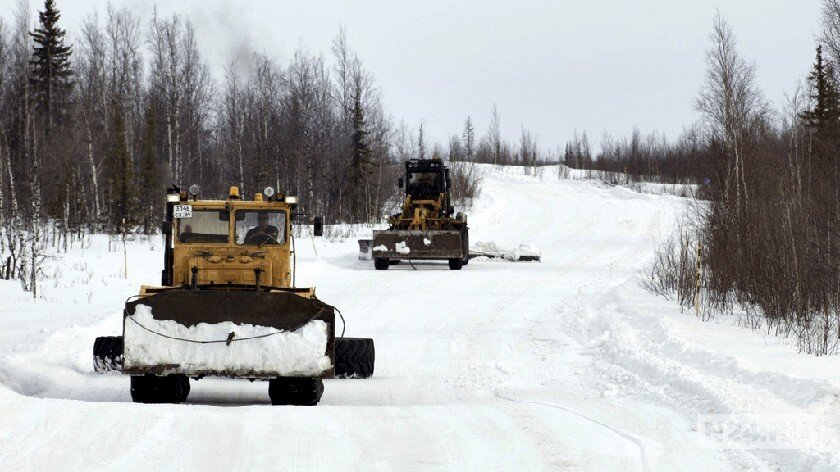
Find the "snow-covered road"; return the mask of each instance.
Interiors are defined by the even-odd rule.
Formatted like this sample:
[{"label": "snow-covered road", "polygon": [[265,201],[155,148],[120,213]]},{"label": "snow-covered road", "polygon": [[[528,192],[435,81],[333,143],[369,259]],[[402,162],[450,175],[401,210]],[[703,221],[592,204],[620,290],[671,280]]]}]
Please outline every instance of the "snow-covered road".
[{"label": "snow-covered road", "polygon": [[[121,304],[142,282],[153,283],[160,277],[160,241],[138,242],[129,245],[129,280],[122,280],[122,252],[109,252],[105,239],[95,239],[91,248],[74,250],[54,264],[60,272],[44,286],[45,299],[33,302],[12,282],[0,282],[0,470],[137,470],[160,469],[197,470],[418,470],[840,470],[840,361],[835,357],[817,358],[795,354],[789,347],[726,322],[701,323],[672,303],[644,292],[634,280],[684,209],[685,199],[648,195],[589,182],[522,176],[518,169],[493,170],[486,167],[483,194],[470,214],[471,239],[510,247],[529,242],[542,248],[542,263],[515,263],[475,259],[461,271],[450,271],[445,264],[400,265],[374,272],[372,263],[356,260],[356,240],[330,242],[298,240],[298,285],[316,285],[319,298],[338,307],[347,319],[347,335],[376,338],[376,373],[371,380],[328,380],[322,403],[316,408],[270,407],[265,383],[206,379],[194,383],[186,405],[131,404],[127,377],[94,375],[89,354],[94,336],[119,333]],[[795,447],[784,449],[725,449],[697,430],[698,414],[750,414],[745,433],[773,436],[800,419],[811,429],[792,433]]]}]

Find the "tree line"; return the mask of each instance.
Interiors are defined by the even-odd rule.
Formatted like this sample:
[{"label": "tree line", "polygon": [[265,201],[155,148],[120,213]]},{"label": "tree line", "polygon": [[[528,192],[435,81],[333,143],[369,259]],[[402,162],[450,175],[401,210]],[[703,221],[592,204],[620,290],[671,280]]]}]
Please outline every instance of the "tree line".
[{"label": "tree line", "polygon": [[[204,197],[227,198],[229,185],[237,185],[246,197],[268,186],[299,198],[306,213],[323,215],[328,223],[376,223],[400,201],[396,180],[408,158],[449,157],[435,146],[427,150],[421,124],[419,139],[403,125],[395,126],[384,109],[375,78],[353,51],[342,28],[333,39],[327,57],[300,46],[285,64],[258,52],[231,59],[221,80],[215,80],[199,50],[195,28],[188,18],[175,14],[164,18],[155,11],[145,23],[127,9],[108,7],[103,14],[94,11],[82,21],[71,41],[63,27],[56,0],[45,0],[33,24],[27,0],[20,0],[11,20],[0,19],[0,156],[0,278],[19,278],[24,288],[36,294],[40,263],[50,246],[65,249],[85,233],[130,231],[157,232],[162,221],[164,193],[167,186],[199,184]],[[479,192],[478,174],[474,167],[454,165],[455,200],[466,204]]]},{"label": "tree line", "polygon": [[39,262],[47,244],[65,247],[84,232],[120,232],[125,224],[131,231],[157,232],[161,221],[165,187],[199,184],[205,197],[226,197],[229,185],[238,185],[245,196],[271,186],[290,195],[298,195],[307,212],[324,215],[329,222],[373,222],[396,191],[396,175],[400,168],[392,150],[393,126],[382,105],[375,79],[350,47],[343,29],[332,40],[330,61],[300,46],[286,64],[256,53],[229,62],[222,81],[214,81],[198,48],[195,30],[189,19],[178,15],[164,17],[155,12],[146,23],[128,10],[108,7],[103,16],[95,12],[86,17],[70,45],[55,0],[46,0],[33,25],[28,4],[21,0],[11,21],[0,19],[0,158],[0,252],[3,256],[1,278],[20,278],[25,288],[35,291]]},{"label": "tree line", "polygon": [[[754,66],[739,52],[733,30],[720,16],[716,17],[707,56],[706,78],[695,104],[703,117],[686,140],[659,149],[685,149],[691,158],[685,162],[685,173],[700,183],[697,206],[679,235],[660,252],[649,275],[648,285],[658,292],[676,292],[681,303],[708,317],[710,313],[739,311],[749,324],[793,335],[803,352],[826,354],[840,351],[840,1],[823,0],[822,30],[816,45],[814,64],[805,85],[792,93],[786,110],[772,110],[756,84]],[[651,171],[641,159],[644,173]]]}]

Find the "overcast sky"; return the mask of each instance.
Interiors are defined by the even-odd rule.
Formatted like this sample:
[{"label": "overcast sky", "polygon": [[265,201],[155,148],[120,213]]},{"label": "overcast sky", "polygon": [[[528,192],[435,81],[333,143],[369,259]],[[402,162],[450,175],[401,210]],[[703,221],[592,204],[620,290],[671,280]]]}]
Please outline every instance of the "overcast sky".
[{"label": "overcast sky", "polygon": [[[441,2],[410,0],[373,2],[188,0],[184,1],[110,0],[115,7],[127,6],[147,21],[156,2],[161,14],[187,14],[196,26],[200,47],[216,78],[221,79],[223,66],[233,57],[250,49],[268,54],[285,63],[301,43],[314,52],[329,55],[330,40],[344,25],[351,46],[375,75],[388,113],[414,128],[422,121],[429,137],[443,143],[451,133],[460,133],[467,114],[472,116],[480,135],[486,131],[493,102],[498,106],[505,136],[514,141],[523,125],[537,135],[541,146],[555,148],[578,130],[586,129],[596,142],[605,131],[617,136],[628,134],[635,124],[644,132],[656,129],[673,138],[697,117],[692,105],[703,80],[705,51],[716,7],[735,30],[742,54],[756,63],[758,84],[774,105],[782,105],[785,97],[807,73],[812,62],[820,10],[820,0],[641,0],[493,1],[465,0]],[[56,0],[66,29],[73,35],[81,19],[95,8],[104,13],[106,0]],[[0,16],[10,20],[17,0],[0,0]],[[30,0],[32,9],[41,8],[42,0]]]}]

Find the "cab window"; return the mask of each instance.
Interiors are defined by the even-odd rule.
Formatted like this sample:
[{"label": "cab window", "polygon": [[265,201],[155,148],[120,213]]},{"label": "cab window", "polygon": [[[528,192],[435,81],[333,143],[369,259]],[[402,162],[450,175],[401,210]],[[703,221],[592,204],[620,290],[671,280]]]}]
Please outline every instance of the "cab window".
[{"label": "cab window", "polygon": [[230,213],[226,210],[193,210],[191,218],[186,218],[178,219],[178,239],[180,243],[227,243],[229,235],[229,223]]},{"label": "cab window", "polygon": [[438,174],[433,172],[411,172],[408,177],[407,190],[415,199],[419,198],[426,199],[434,199],[438,197],[442,190],[438,181]]},{"label": "cab window", "polygon": [[248,210],[236,210],[236,216],[235,235],[237,244],[243,245],[283,245],[286,241],[286,211]]}]

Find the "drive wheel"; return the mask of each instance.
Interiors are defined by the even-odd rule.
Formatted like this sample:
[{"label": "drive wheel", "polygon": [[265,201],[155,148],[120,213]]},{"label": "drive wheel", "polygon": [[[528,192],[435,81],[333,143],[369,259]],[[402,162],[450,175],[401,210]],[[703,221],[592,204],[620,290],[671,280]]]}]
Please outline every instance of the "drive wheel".
[{"label": "drive wheel", "polygon": [[124,341],[122,336],[108,336],[106,337],[97,337],[93,345],[93,364],[95,372],[100,372],[119,371],[122,369],[123,361]]},{"label": "drive wheel", "polygon": [[376,270],[387,270],[389,267],[390,263],[388,259],[386,258],[375,258],[374,261],[374,266]]},{"label": "drive wheel", "polygon": [[324,390],[323,380],[319,378],[281,378],[283,377],[269,380],[268,392],[272,405],[283,405],[312,406],[317,405],[321,398]]},{"label": "drive wheel", "polygon": [[449,259],[449,268],[452,270],[459,270],[462,268],[463,264],[463,259],[457,258],[453,259]]},{"label": "drive wheel", "polygon": [[372,339],[368,338],[337,338],[335,341],[335,374],[336,378],[367,378],[371,377],[374,371],[375,355],[374,343]]}]

